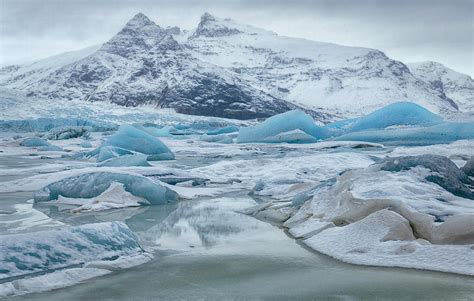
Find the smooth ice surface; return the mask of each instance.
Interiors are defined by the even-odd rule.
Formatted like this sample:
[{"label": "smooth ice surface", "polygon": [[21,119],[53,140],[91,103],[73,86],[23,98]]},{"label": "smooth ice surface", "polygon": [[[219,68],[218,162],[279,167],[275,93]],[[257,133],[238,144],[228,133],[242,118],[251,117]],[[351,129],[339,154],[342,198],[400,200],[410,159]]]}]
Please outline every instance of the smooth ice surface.
[{"label": "smooth ice surface", "polygon": [[411,125],[426,126],[434,125],[442,122],[442,118],[417,104],[410,102],[398,102],[386,106],[369,114],[354,120],[347,130],[351,132],[372,129],[381,129],[393,126]]},{"label": "smooth ice surface", "polygon": [[43,139],[38,137],[35,137],[31,138],[27,138],[20,143],[21,146],[30,147],[49,146],[50,144],[50,143]]},{"label": "smooth ice surface", "polygon": [[124,223],[118,222],[93,224],[75,227],[68,227],[58,230],[53,230],[30,233],[5,235],[0,236],[2,242],[0,246],[0,280],[4,280],[10,277],[23,277],[39,272],[46,272],[61,268],[73,267],[97,260],[105,260],[112,261],[124,256],[137,255],[143,252],[134,234]]},{"label": "smooth ice surface", "polygon": [[474,139],[474,122],[444,122],[436,125],[425,127],[401,128],[395,128],[379,130],[371,130],[348,133],[334,138],[337,141],[364,141],[388,144],[393,145],[429,145],[443,143],[448,143],[459,140],[468,139]]},{"label": "smooth ice surface", "polygon": [[111,136],[104,142],[102,146],[112,146],[121,148],[141,153],[148,155],[148,160],[163,160],[174,159],[174,156],[170,149],[162,142],[157,138],[130,125],[122,125],[116,133]]},{"label": "smooth ice surface", "polygon": [[147,155],[146,155],[138,153],[136,154],[128,154],[113,158],[108,159],[99,163],[98,166],[116,167],[131,166],[152,166],[148,163],[147,159]]},{"label": "smooth ice surface", "polygon": [[[295,110],[276,115],[271,117],[259,124],[254,126],[240,128],[237,141],[240,143],[261,142],[277,142],[278,138],[272,138],[280,134],[296,130],[299,130],[316,139],[323,139],[329,137],[329,131],[316,125],[312,117],[299,110]],[[290,135],[284,140],[289,143],[299,143],[301,138],[298,134],[293,140]]]},{"label": "smooth ice surface", "polygon": [[175,202],[178,198],[177,193],[165,186],[140,175],[132,174],[105,172],[93,172],[70,177],[57,181],[46,186],[35,194],[34,198],[35,202],[44,202],[58,199],[59,196],[70,198],[90,198],[97,197],[109,188],[111,184],[115,182],[122,183],[127,191],[135,196],[140,197],[146,200],[148,204],[154,205]]}]

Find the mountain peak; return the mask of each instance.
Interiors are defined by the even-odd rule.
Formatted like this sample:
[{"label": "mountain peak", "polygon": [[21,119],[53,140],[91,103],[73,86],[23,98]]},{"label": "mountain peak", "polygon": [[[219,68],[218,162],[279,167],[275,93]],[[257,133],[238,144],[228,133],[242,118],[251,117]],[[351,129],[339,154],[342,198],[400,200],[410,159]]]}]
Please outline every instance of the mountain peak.
[{"label": "mountain peak", "polygon": [[197,28],[192,36],[193,38],[200,37],[218,37],[231,36],[239,34],[246,34],[251,35],[259,33],[274,34],[270,32],[247,25],[241,24],[231,19],[222,19],[214,16],[206,12],[201,16],[201,20]]},{"label": "mountain peak", "polygon": [[140,12],[127,22],[126,27],[141,27],[146,26],[153,25],[157,26],[154,22],[150,20],[147,16]]}]

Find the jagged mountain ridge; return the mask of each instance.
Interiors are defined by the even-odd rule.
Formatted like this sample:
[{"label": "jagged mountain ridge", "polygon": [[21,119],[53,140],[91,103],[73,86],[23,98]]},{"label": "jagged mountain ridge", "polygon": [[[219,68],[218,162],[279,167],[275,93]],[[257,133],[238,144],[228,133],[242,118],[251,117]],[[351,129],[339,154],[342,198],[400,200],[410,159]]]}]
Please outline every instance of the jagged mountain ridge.
[{"label": "jagged mountain ridge", "polygon": [[82,99],[93,101],[108,101],[127,106],[150,104],[160,107],[172,108],[181,113],[244,119],[266,117],[298,107],[311,111],[319,120],[330,120],[333,116],[348,117],[361,114],[395,101],[412,100],[437,113],[449,113],[457,110],[457,105],[445,93],[420,77],[415,77],[404,64],[390,59],[378,50],[356,47],[350,47],[279,36],[272,32],[237,23],[229,19],[220,19],[206,13],[202,17],[198,27],[191,33],[182,32],[179,28],[161,28],[142,14],[136,14],[120,32],[101,46],[43,61],[27,66],[11,66],[0,71],[0,85],[10,89],[20,90],[31,97]]}]

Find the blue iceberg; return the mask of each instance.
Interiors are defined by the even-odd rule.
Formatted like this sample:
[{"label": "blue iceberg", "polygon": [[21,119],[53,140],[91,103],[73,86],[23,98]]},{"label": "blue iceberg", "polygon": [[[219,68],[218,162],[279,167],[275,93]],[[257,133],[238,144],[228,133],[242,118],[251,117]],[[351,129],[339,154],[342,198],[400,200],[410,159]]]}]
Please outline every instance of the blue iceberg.
[{"label": "blue iceberg", "polygon": [[35,147],[50,146],[50,143],[43,139],[38,137],[34,137],[32,138],[28,138],[24,140],[20,143],[21,146],[30,147]]},{"label": "blue iceberg", "polygon": [[170,137],[172,136],[170,132],[175,129],[171,126],[165,126],[161,128],[159,128],[155,126],[148,126],[136,124],[135,123],[134,127],[151,135],[157,137]]},{"label": "blue iceberg", "polygon": [[84,148],[91,148],[92,146],[91,142],[87,141],[82,141],[84,142],[81,142],[80,146]]},{"label": "blue iceberg", "polygon": [[126,257],[140,255],[145,253],[139,244],[137,238],[131,230],[123,222],[106,222],[73,227],[69,227],[58,230],[53,230],[19,234],[4,235],[0,236],[0,281],[7,281],[37,274],[51,272],[58,269],[78,267],[88,263],[100,260],[107,261],[112,261]]},{"label": "blue iceberg", "polygon": [[117,167],[138,166],[152,166],[148,163],[147,159],[147,155],[146,155],[138,153],[136,154],[128,154],[113,158],[108,159],[99,163],[98,166],[103,167]]},{"label": "blue iceberg", "polygon": [[444,122],[433,126],[424,127],[383,129],[381,130],[369,130],[349,133],[337,137],[332,140],[341,141],[362,141],[380,143],[391,145],[428,145],[433,144],[448,143],[459,140],[468,139],[474,139],[474,122],[457,123],[453,122]]},{"label": "blue iceberg", "polygon": [[372,129],[381,129],[393,126],[431,126],[443,122],[442,118],[419,105],[411,102],[396,102],[388,105],[365,116],[351,120],[354,122],[346,129],[350,132]]},{"label": "blue iceberg", "polygon": [[137,197],[143,198],[151,205],[157,205],[161,204],[172,203],[178,200],[178,194],[174,191],[165,186],[155,182],[145,177],[140,175],[120,173],[104,172],[92,172],[66,178],[50,184],[46,186],[34,194],[34,202],[45,202],[58,199],[59,196],[70,198],[93,198],[98,196],[108,189],[112,183],[122,183],[126,191]]},{"label": "blue iceberg", "polygon": [[240,128],[237,141],[240,143],[249,143],[253,142],[268,143],[282,142],[293,143],[310,143],[330,136],[330,131],[325,128],[317,126],[314,122],[313,118],[300,110],[294,110],[270,117],[263,122],[255,126]]},{"label": "blue iceberg", "polygon": [[97,162],[101,162],[112,158],[116,158],[125,155],[131,155],[135,153],[133,152],[119,147],[109,146],[103,146],[91,152],[90,153],[91,156],[95,156],[97,153]]},{"label": "blue iceberg", "polygon": [[54,145],[50,145],[46,146],[42,146],[38,147],[38,150],[41,151],[64,151],[61,147]]},{"label": "blue iceberg", "polygon": [[122,125],[117,132],[107,139],[102,146],[112,146],[148,155],[148,160],[169,160],[174,159],[174,156],[170,149],[162,142],[157,138],[149,134],[130,125]]},{"label": "blue iceberg", "polygon": [[206,135],[214,135],[227,134],[237,132],[239,131],[239,128],[236,126],[227,126],[225,127],[216,129],[207,131]]}]

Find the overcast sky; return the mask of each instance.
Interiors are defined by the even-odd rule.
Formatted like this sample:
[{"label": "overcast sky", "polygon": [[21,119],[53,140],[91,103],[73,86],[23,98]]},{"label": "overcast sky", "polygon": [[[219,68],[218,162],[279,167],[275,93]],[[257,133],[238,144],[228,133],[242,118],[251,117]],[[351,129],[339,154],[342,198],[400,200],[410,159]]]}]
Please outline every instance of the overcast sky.
[{"label": "overcast sky", "polygon": [[454,69],[474,76],[474,0],[319,0],[273,1],[267,0],[233,1],[218,0],[212,1],[182,1],[140,0],[136,1],[112,0],[0,0],[0,65],[30,61],[67,51],[75,50],[104,42],[116,33],[136,12],[142,12],[161,26],[176,25],[186,29],[192,29],[196,27],[202,14],[208,12],[219,17],[228,17],[238,21],[274,31],[281,35],[298,37],[347,45],[370,47],[382,50],[390,57],[406,62],[432,60],[440,62]]}]

